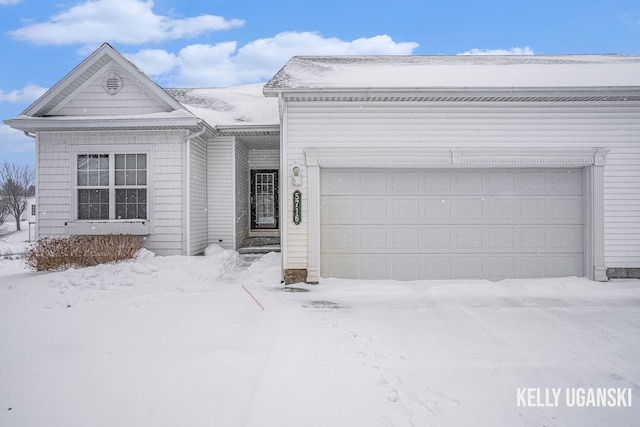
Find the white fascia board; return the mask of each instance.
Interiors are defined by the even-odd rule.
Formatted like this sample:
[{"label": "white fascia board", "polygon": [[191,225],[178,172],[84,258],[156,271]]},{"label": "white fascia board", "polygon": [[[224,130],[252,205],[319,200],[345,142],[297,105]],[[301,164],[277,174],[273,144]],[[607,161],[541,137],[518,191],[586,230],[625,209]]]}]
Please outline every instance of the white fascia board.
[{"label": "white fascia board", "polygon": [[223,133],[255,133],[259,134],[276,132],[280,132],[280,124],[273,124],[271,125],[217,125],[213,128],[218,132]]},{"label": "white fascia board", "polygon": [[265,87],[262,92],[268,97],[275,97],[281,94],[285,98],[374,98],[415,99],[416,97],[425,98],[470,97],[479,98],[539,98],[543,97],[554,98],[588,98],[596,96],[610,96],[636,98],[640,97],[640,86],[611,86],[609,87],[387,87],[333,87],[303,88]]},{"label": "white fascia board", "polygon": [[22,112],[21,115],[31,116],[36,112],[60,95],[61,91],[67,86],[95,64],[99,59],[114,49],[106,43],[105,43],[95,51],[68,73],[60,80],[51,87],[40,97]]},{"label": "white fascia board", "polygon": [[195,129],[202,126],[202,121],[196,117],[190,118],[183,117],[175,118],[152,119],[148,118],[80,118],[63,118],[59,117],[55,118],[35,118],[22,116],[11,120],[7,120],[4,122],[13,128],[29,132],[35,131],[52,130],[80,130],[103,129],[133,129],[137,128],[144,129],[191,128]]}]

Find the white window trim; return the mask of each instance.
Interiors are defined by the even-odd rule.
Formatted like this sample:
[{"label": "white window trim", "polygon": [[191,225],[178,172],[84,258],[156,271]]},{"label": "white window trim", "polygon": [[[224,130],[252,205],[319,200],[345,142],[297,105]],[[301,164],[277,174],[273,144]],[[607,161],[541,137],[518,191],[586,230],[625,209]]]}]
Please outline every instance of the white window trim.
[{"label": "white window trim", "polygon": [[[94,235],[117,234],[147,235],[152,233],[153,215],[153,151],[151,145],[143,144],[123,145],[112,144],[108,145],[77,145],[72,147],[70,163],[71,184],[70,193],[70,205],[71,219],[64,224],[68,235]],[[97,220],[78,220],[78,208],[77,159],[78,155],[88,155],[90,154],[109,154],[110,170],[110,189],[114,184],[115,174],[113,164],[115,160],[115,154],[147,154],[147,219],[119,219]],[[115,217],[115,193],[110,192],[109,218]]]},{"label": "white window trim", "polygon": [[604,167],[609,149],[595,148],[554,150],[546,148],[514,149],[497,149],[475,150],[471,149],[441,150],[399,148],[393,150],[384,148],[369,148],[365,149],[309,149],[305,151],[308,199],[307,230],[308,255],[307,262],[307,282],[318,283],[320,279],[321,264],[320,219],[320,167],[339,168],[496,168],[520,168],[533,167],[542,168],[565,167],[584,168],[585,222],[584,272],[587,278],[597,281],[608,281],[604,259]]}]

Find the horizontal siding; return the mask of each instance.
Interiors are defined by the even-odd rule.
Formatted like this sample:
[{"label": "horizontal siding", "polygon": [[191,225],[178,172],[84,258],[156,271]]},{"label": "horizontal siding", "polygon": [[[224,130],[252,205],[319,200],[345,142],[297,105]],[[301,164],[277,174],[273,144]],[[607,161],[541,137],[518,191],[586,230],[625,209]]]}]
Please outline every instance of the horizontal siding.
[{"label": "horizontal siding", "polygon": [[605,193],[604,197],[605,213],[605,263],[607,267],[612,268],[620,267],[635,268],[640,267],[640,135],[639,124],[640,118],[635,118],[635,131],[621,130],[621,139],[627,139],[627,144],[616,142],[607,158],[607,165],[605,169]]},{"label": "horizontal siding", "polygon": [[71,175],[73,171],[72,146],[77,145],[91,146],[114,145],[145,145],[150,147],[153,161],[149,168],[152,174],[150,191],[153,198],[149,207],[153,234],[145,238],[145,247],[160,255],[182,254],[183,237],[182,206],[183,188],[181,167],[167,168],[158,165],[169,164],[182,164],[182,132],[39,132],[38,137],[38,199],[39,208],[38,229],[39,237],[63,236],[67,234],[64,224],[75,216],[71,204],[72,184]]},{"label": "horizontal siding", "polygon": [[[594,147],[611,149],[605,171],[605,261],[607,267],[640,267],[640,252],[633,245],[640,231],[640,211],[636,209],[625,209],[620,206],[637,206],[640,199],[640,103],[577,102],[565,103],[510,103],[352,102],[327,101],[323,102],[288,102],[284,133],[287,149],[287,169],[295,163],[304,164],[304,150],[310,148],[360,148],[381,147],[452,149],[457,148],[573,148]],[[288,234],[288,264],[304,269],[306,262],[299,261],[306,252],[306,229],[293,226],[289,218]],[[304,179],[301,191],[306,194]],[[288,193],[288,207],[292,204]]]},{"label": "horizontal siding", "polygon": [[[308,250],[307,233],[308,203],[308,192],[302,187],[291,187],[287,194],[288,200],[286,207],[286,221],[288,222],[287,231],[287,262],[286,267],[289,269],[307,269]],[[301,192],[301,206],[302,222],[297,225],[293,223],[293,204],[292,199],[294,190],[298,188]],[[299,164],[304,164],[304,160],[296,162]],[[306,180],[302,179],[303,185]]]},{"label": "horizontal siding", "polygon": [[[638,118],[638,108],[610,107],[618,110],[618,114],[607,112],[599,115],[597,106],[586,105],[581,109],[574,107],[539,106],[535,109],[546,108],[552,110],[547,114],[540,114],[532,108],[513,106],[506,108],[480,106],[476,109],[458,108],[453,105],[416,105],[412,114],[407,114],[406,109],[394,109],[393,104],[371,105],[366,104],[343,106],[328,102],[316,107],[289,106],[288,135],[290,143],[293,138],[301,137],[308,146],[338,147],[345,146],[388,146],[421,147],[428,146],[448,148],[454,144],[459,147],[476,147],[480,145],[494,147],[526,146],[533,142],[548,147],[575,146],[600,146],[604,143],[624,146],[638,136],[631,128]],[[564,110],[570,108],[576,111],[571,113]]]},{"label": "horizontal siding", "polygon": [[[146,247],[160,255],[168,255],[183,254],[184,236],[184,224],[182,220],[179,225],[174,222],[163,223],[162,221],[178,218],[182,219],[184,214],[184,186],[182,165],[184,156],[183,143],[183,133],[178,131],[171,132],[154,132],[149,134],[155,136],[154,149],[153,190],[153,209],[152,214],[153,234],[148,237]],[[173,166],[169,169],[163,166],[170,162]],[[156,224],[157,219],[160,223]]]},{"label": "horizontal siding", "polygon": [[180,217],[175,217],[171,216],[171,213],[165,213],[158,211],[154,218],[154,226],[158,229],[178,228],[182,226],[184,220]]},{"label": "horizontal siding", "polygon": [[280,156],[279,150],[249,150],[249,169],[275,169],[279,168]]},{"label": "horizontal siding", "polygon": [[207,153],[208,183],[207,187],[208,197],[208,227],[209,243],[214,243],[228,249],[234,249],[234,232],[235,228],[233,215],[235,198],[233,184],[234,141],[233,137],[218,137],[208,142]]},{"label": "horizontal siding", "polygon": [[39,238],[62,236],[67,235],[63,224],[70,219],[72,214],[70,201],[71,183],[70,166],[71,168],[70,148],[63,133],[50,133],[39,133],[37,146],[38,166],[36,187],[38,188],[38,218],[37,225]]},{"label": "horizontal siding", "polygon": [[[161,112],[165,112],[166,108],[160,105],[158,101],[137,84],[137,78],[125,72],[112,63],[106,67],[106,72],[97,74],[78,89],[72,98],[61,108],[54,111],[55,115],[72,116],[124,115],[131,114],[145,114]],[[104,90],[103,85],[104,79],[114,71],[123,78],[123,85],[121,90],[114,94],[110,94]]]},{"label": "horizontal siding", "polygon": [[189,169],[190,175],[190,214],[191,218],[190,223],[190,243],[189,254],[192,255],[202,253],[208,244],[207,201],[207,158],[206,147],[205,142],[199,139],[191,142],[191,164]]}]

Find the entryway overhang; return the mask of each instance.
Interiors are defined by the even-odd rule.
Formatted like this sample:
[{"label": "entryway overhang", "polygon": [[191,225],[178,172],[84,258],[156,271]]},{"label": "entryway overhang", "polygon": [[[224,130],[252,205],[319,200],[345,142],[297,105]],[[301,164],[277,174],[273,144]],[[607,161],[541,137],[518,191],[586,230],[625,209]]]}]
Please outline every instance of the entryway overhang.
[{"label": "entryway overhang", "polygon": [[234,136],[237,142],[247,144],[256,149],[279,149],[280,143],[280,125],[254,125],[246,124],[244,125],[218,125],[213,128],[217,135],[222,136]]},{"label": "entryway overhang", "polygon": [[[278,178],[280,167],[280,125],[239,124],[237,125],[219,125],[215,127],[216,136],[233,138],[234,149],[235,215],[235,249],[242,253],[261,253],[275,251],[280,251],[279,208],[279,197]],[[262,208],[258,213],[256,206]],[[267,216],[272,222],[266,221]],[[270,201],[264,199],[271,197]],[[257,221],[258,215],[261,220]]]}]

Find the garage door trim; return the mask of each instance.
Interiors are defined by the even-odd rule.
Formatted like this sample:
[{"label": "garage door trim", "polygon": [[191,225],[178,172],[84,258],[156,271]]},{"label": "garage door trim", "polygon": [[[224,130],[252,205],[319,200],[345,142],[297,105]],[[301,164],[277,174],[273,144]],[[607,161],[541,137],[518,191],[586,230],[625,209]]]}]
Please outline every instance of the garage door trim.
[{"label": "garage door trim", "polygon": [[349,149],[305,150],[308,199],[308,251],[307,282],[316,283],[320,281],[321,253],[320,230],[320,168],[326,167],[335,168],[487,168],[493,169],[534,167],[539,168],[585,168],[584,197],[584,269],[586,276],[592,280],[607,281],[604,263],[604,169],[607,154],[609,150],[600,148],[576,149],[471,150],[389,149],[372,149]]}]

